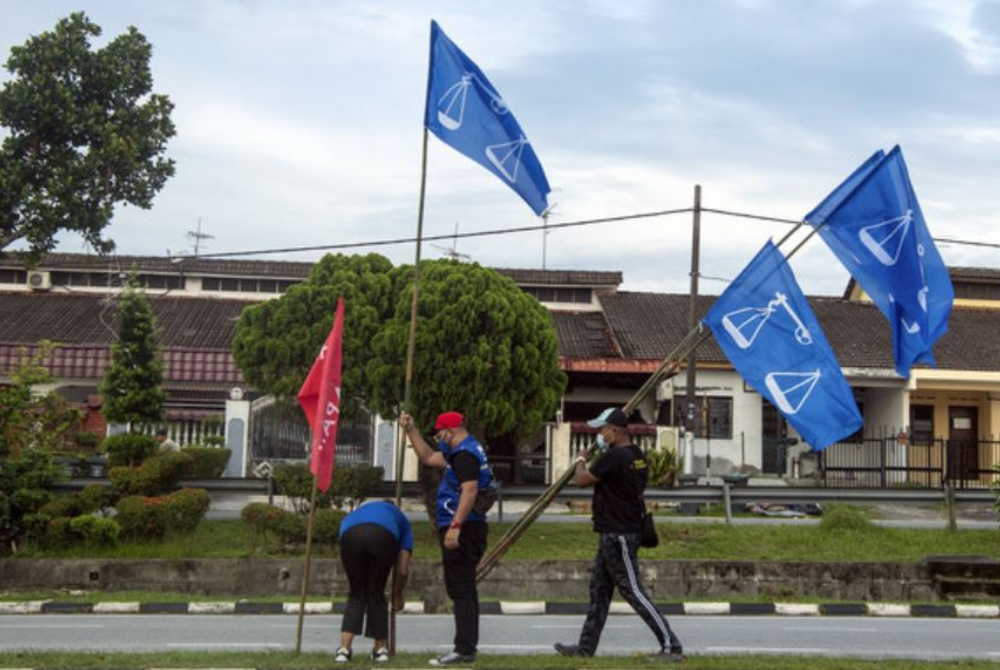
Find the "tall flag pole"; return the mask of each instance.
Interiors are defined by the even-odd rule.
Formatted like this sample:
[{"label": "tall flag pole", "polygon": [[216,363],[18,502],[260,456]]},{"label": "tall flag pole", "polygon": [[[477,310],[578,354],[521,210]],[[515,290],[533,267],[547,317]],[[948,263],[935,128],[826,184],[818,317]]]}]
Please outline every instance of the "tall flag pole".
[{"label": "tall flag pole", "polygon": [[913,364],[920,362],[934,364],[932,349],[935,342],[947,332],[954,294],[948,271],[932,239],[910,180],[901,149],[897,145],[887,154],[879,150],[856,170],[806,217],[806,221],[815,227],[828,246],[870,297],[892,326],[896,370],[903,378],[908,377]]},{"label": "tall flag pole", "polygon": [[309,576],[312,536],[317,490],[325,492],[329,489],[332,479],[340,414],[344,308],[344,299],[339,297],[333,326],[297,396],[298,401],[306,416],[312,432],[310,467],[313,477],[301,589],[296,638],[295,655],[300,654],[303,628],[305,603]]},{"label": "tall flag pole", "polygon": [[[551,190],[540,162],[525,134],[500,94],[483,72],[459,47],[452,42],[436,22],[431,21],[428,83],[425,104],[421,167],[421,181],[417,223],[416,245],[403,405],[405,410],[410,411],[415,361],[421,254],[426,187],[428,135],[432,132],[443,142],[484,167],[515,191],[538,216],[544,217],[549,210],[548,195]],[[405,454],[405,438],[400,430],[395,465],[395,503],[401,504]],[[396,650],[396,619],[394,610],[390,616],[389,652],[394,655]],[[394,570],[392,583],[394,589],[398,579]]]}]

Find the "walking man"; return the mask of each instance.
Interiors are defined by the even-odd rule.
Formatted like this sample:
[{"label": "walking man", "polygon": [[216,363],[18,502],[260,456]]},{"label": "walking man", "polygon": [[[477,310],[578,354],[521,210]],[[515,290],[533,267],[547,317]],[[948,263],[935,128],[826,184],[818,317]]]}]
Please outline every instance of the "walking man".
[{"label": "walking man", "polygon": [[388,630],[388,614],[385,590],[390,571],[395,566],[397,576],[392,601],[394,611],[401,611],[404,605],[403,592],[407,581],[409,564],[414,542],[410,523],[399,508],[387,501],[374,501],[359,507],[342,519],[339,534],[341,560],[349,581],[350,591],[341,627],[341,643],[335,654],[335,663],[351,662],[353,638],[364,630],[366,636],[374,639],[372,660],[379,663],[388,662],[390,658],[387,646]]},{"label": "walking man", "polygon": [[430,661],[431,665],[438,666],[470,663],[475,660],[479,635],[479,603],[476,582],[476,570],[486,548],[488,531],[485,515],[473,510],[478,491],[491,485],[492,479],[485,452],[479,442],[466,429],[463,416],[454,410],[438,415],[435,424],[435,436],[439,450],[432,449],[421,436],[410,415],[403,413],[399,419],[423,465],[444,471],[437,493],[436,520],[442,552],[446,591],[454,604],[455,633],[453,651]]},{"label": "walking man", "polygon": [[587,425],[598,430],[597,445],[607,450],[590,469],[586,455],[578,457],[575,466],[575,483],[582,487],[594,486],[593,505],[593,531],[599,534],[598,551],[592,569],[589,590],[590,601],[587,616],[577,645],[554,644],[559,655],[589,657],[595,655],[607,617],[615,587],[657,637],[661,649],[655,657],[664,661],[683,661],[682,644],[650,599],[641,582],[637,554],[641,535],[642,519],[645,512],[643,496],[648,476],[643,453],[632,443],[627,427],[627,417],[620,408],[608,408]]}]

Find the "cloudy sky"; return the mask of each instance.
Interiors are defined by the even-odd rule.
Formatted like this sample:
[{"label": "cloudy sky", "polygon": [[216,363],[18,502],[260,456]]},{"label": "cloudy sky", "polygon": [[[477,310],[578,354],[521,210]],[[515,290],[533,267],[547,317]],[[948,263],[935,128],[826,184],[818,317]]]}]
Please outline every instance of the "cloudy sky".
[{"label": "cloudy sky", "polygon": [[[900,143],[933,236],[1000,243],[1000,0],[705,0],[698,2],[633,0],[465,2],[286,0],[178,0],[120,1],[0,0],[0,54],[81,8],[106,31],[97,45],[133,24],[153,43],[154,90],[173,99],[178,132],[168,149],[178,168],[149,211],[120,208],[109,232],[121,253],[162,255],[191,248],[187,235],[201,219],[209,253],[342,243],[411,236],[415,233],[429,26],[431,18],[485,71],[515,113],[543,163],[554,192],[553,223],[691,207],[695,183],[703,186],[703,206],[799,219],[873,151]],[[548,237],[547,267],[623,271],[626,290],[687,291],[690,247],[690,214],[554,231]],[[431,137],[425,233],[443,234],[537,224],[529,208],[492,175]],[[709,277],[731,279],[769,237],[783,235],[787,226],[706,214],[703,219],[702,272]],[[484,264],[505,267],[542,267],[541,233],[459,240],[457,250]],[[814,239],[792,262],[801,284],[810,294],[840,294],[848,277],[820,241]],[[999,250],[951,244],[940,247],[947,263],[1000,268]],[[374,248],[399,263],[413,260],[413,245]],[[59,250],[83,252],[80,240],[64,235]],[[315,260],[319,251],[277,255],[288,260]],[[725,283],[706,279],[702,292],[720,292]],[[441,256],[440,249],[425,247],[425,256]]]}]

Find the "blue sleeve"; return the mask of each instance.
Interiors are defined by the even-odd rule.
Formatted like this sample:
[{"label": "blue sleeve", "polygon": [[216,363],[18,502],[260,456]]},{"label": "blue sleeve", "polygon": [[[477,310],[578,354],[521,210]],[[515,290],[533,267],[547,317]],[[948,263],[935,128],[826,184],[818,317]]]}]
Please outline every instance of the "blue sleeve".
[{"label": "blue sleeve", "polygon": [[397,508],[395,508],[400,531],[399,540],[399,546],[401,550],[413,551],[414,542],[411,525],[403,512]]}]

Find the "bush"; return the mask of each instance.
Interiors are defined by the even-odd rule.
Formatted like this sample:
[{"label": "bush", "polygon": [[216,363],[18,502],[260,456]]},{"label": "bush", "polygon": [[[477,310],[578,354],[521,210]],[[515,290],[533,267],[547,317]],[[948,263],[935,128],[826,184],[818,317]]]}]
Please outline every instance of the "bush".
[{"label": "bush", "polygon": [[[16,549],[17,544],[27,534],[27,517],[38,512],[41,507],[49,501],[50,495],[45,488],[58,477],[58,469],[53,463],[49,454],[35,449],[29,449],[19,454],[12,454],[4,451],[4,436],[0,433],[0,555]],[[8,409],[0,407],[0,413]]]},{"label": "bush", "polygon": [[[383,484],[384,468],[363,465],[335,468],[330,488],[326,493],[317,492],[317,509],[341,507],[346,503],[352,508],[379,492]],[[313,477],[307,464],[286,464],[275,468],[274,477],[283,495],[288,497],[294,510],[301,515],[308,515],[309,505],[313,483]]]},{"label": "bush", "polygon": [[115,520],[91,515],[82,515],[70,520],[70,528],[73,534],[83,541],[100,546],[108,546],[117,544],[121,530],[119,525]]},{"label": "bush", "polygon": [[864,509],[851,505],[832,505],[824,511],[820,524],[821,530],[829,532],[865,532],[876,528],[871,522],[868,514]]},{"label": "bush", "polygon": [[143,463],[157,452],[159,445],[154,437],[135,433],[126,433],[107,437],[102,444],[102,450],[108,454],[108,466],[112,468],[122,466],[134,467]]},{"label": "bush", "polygon": [[332,547],[338,542],[340,525],[346,513],[342,511],[329,509],[320,509],[315,512],[313,523],[313,541],[318,544],[323,544]]},{"label": "bush", "polygon": [[648,486],[660,488],[670,488],[674,486],[679,467],[678,452],[665,446],[661,448],[651,449],[645,455],[648,471]]},{"label": "bush", "polygon": [[231,450],[217,447],[186,447],[180,452],[191,457],[193,461],[185,474],[185,479],[213,479],[220,478],[225,470],[231,456]]},{"label": "bush", "polygon": [[[305,543],[307,527],[305,518],[298,514],[266,503],[250,503],[241,510],[241,520],[251,528],[252,551],[256,552],[257,546],[272,538],[276,540],[278,550],[287,545]],[[344,514],[338,511],[323,509],[316,512],[313,532],[314,540],[331,545],[335,543]]]},{"label": "bush", "polygon": [[210,496],[206,490],[185,488],[162,498],[161,510],[164,517],[166,527],[169,532],[189,533],[193,532],[207,512],[210,502]]},{"label": "bush", "polygon": [[137,496],[128,496],[118,501],[116,520],[120,527],[120,536],[132,539],[158,539],[163,537],[166,532],[166,524],[164,516],[161,511],[162,499]]},{"label": "bush", "polygon": [[84,488],[77,496],[78,506],[80,512],[87,514],[97,513],[113,507],[117,499],[110,487],[97,484],[91,484]]},{"label": "bush", "polygon": [[74,517],[81,513],[80,499],[74,495],[60,495],[52,498],[39,509],[38,512],[50,518],[69,517]]},{"label": "bush", "polygon": [[75,434],[74,439],[76,446],[83,451],[94,451],[98,448],[100,441],[98,435],[90,431],[80,431]]},{"label": "bush", "polygon": [[109,476],[114,494],[118,497],[139,496],[153,496],[167,493],[174,489],[179,481],[191,467],[193,457],[182,452],[167,452],[149,458],[138,468],[116,467],[111,469]]}]

